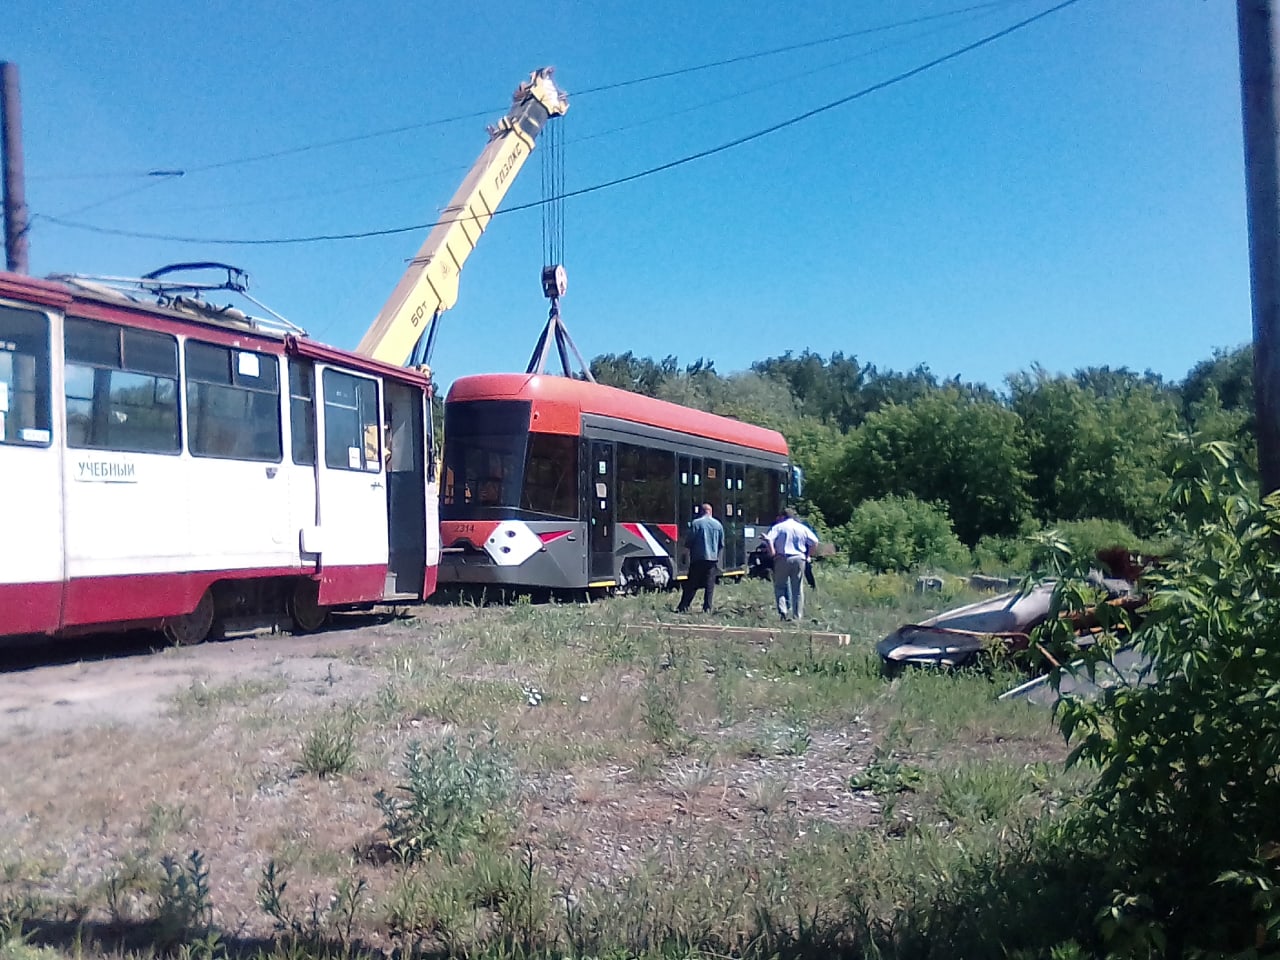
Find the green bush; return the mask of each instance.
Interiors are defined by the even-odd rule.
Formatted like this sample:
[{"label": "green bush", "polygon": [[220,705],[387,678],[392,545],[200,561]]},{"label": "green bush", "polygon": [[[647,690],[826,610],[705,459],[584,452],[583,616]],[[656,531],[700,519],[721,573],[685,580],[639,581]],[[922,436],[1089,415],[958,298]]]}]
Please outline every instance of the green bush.
[{"label": "green bush", "polygon": [[1085,566],[1097,566],[1096,557],[1099,551],[1120,547],[1132,552],[1150,555],[1163,555],[1169,548],[1168,543],[1141,538],[1122,522],[1096,518],[1061,522],[1048,525],[1040,530],[1029,529],[1020,537],[983,537],[973,549],[974,566],[981,572],[991,574],[1024,574],[1032,572],[1042,573],[1053,569],[1054,554],[1060,554],[1065,548],[1076,563]]},{"label": "green bush", "polygon": [[1015,814],[1024,800],[1035,792],[1034,777],[1026,766],[984,758],[981,762],[962,763],[936,774],[934,784],[938,811],[953,823],[969,824],[999,822],[1016,822]]},{"label": "green bush", "polygon": [[1033,544],[1025,537],[1011,537],[983,536],[973,548],[973,559],[975,568],[981,573],[993,575],[1024,575],[1033,569]]},{"label": "green bush", "polygon": [[390,849],[404,862],[416,862],[430,851],[439,851],[448,856],[455,855],[476,840],[502,831],[509,823],[505,803],[515,788],[515,777],[511,761],[492,739],[478,744],[473,737],[465,750],[461,748],[452,735],[427,749],[418,741],[411,743],[405,753],[406,776],[394,795],[379,789],[374,798],[383,816]]},{"label": "green bush", "polygon": [[303,738],[299,766],[302,771],[321,778],[326,778],[347,773],[354,767],[357,753],[356,717],[353,712],[347,711],[341,715],[329,715],[307,732]]},{"label": "green bush", "polygon": [[878,499],[864,501],[854,509],[851,519],[832,533],[833,541],[851,563],[863,563],[878,571],[902,571],[927,566],[956,570],[968,569],[971,557],[954,532],[945,510],[937,505],[920,501],[911,496],[901,497],[891,495]]},{"label": "green bush", "polygon": [[[1134,642],[1151,663],[1149,682],[1105,684],[1095,702],[1066,696],[1059,713],[1062,730],[1074,747],[1070,760],[1098,766],[1100,778],[1073,832],[1082,847],[1105,852],[1107,905],[1098,915],[1099,931],[1110,956],[1266,955],[1280,944],[1280,758],[1280,496],[1261,500],[1224,443],[1200,445],[1176,472],[1167,503],[1181,544],[1176,556],[1145,576],[1151,598],[1142,622],[1130,636],[1124,612],[1099,606],[1116,620],[1094,646],[1091,658],[1105,661],[1120,643]],[[1077,609],[1098,602],[1085,584],[1064,579],[1054,593],[1061,609]],[[1069,625],[1051,615],[1041,639],[1052,644]]]},{"label": "green bush", "polygon": [[[1099,551],[1119,547],[1135,552],[1153,552],[1151,544],[1139,537],[1124,523],[1113,520],[1090,518],[1088,519],[1062,522],[1052,525],[1053,534],[1069,547],[1073,558],[1087,565],[1096,565],[1095,558]],[[1047,558],[1040,549],[1036,549],[1034,559],[1036,569],[1042,569]]]}]

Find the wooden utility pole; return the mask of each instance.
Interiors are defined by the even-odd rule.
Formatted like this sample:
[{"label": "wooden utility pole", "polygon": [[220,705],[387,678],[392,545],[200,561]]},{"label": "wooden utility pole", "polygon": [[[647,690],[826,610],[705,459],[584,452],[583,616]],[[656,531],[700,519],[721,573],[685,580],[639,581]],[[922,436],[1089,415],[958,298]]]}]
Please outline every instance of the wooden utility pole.
[{"label": "wooden utility pole", "polygon": [[3,206],[7,270],[18,273],[28,273],[28,221],[25,197],[19,85],[17,64],[2,62],[0,66],[0,156],[3,180]]},{"label": "wooden utility pole", "polygon": [[1280,94],[1276,60],[1278,24],[1274,0],[1237,0],[1253,318],[1255,399],[1261,480],[1263,494],[1280,489],[1280,115]]},{"label": "wooden utility pole", "polygon": [[27,240],[28,221],[25,200],[19,83],[17,64],[0,61],[0,165],[3,181],[3,210],[7,270],[19,273],[28,273]]}]

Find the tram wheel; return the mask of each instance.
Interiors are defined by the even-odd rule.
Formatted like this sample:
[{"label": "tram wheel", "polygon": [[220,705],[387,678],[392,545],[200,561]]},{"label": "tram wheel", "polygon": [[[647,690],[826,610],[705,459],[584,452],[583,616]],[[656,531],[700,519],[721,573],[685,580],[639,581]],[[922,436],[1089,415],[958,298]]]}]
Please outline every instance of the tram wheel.
[{"label": "tram wheel", "polygon": [[210,635],[214,622],[215,606],[212,591],[206,589],[194,610],[186,614],[165,618],[161,625],[162,632],[175,645],[183,646],[201,643]]},{"label": "tram wheel", "polygon": [[288,601],[288,612],[291,618],[295,633],[308,633],[321,629],[327,622],[331,612],[331,607],[320,605],[318,601],[319,584],[313,580],[303,579],[298,581]]}]

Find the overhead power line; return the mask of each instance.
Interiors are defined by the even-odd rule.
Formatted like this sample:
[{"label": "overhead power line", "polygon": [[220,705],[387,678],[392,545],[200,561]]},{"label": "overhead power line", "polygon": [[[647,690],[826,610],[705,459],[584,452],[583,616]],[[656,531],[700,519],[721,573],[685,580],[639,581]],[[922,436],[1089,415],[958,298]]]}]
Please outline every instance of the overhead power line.
[{"label": "overhead power line", "polygon": [[[494,216],[540,207],[545,204],[586,195],[638,180],[734,149],[903,82],[1011,35],[1076,4],[1082,0],[1063,0],[1055,5],[917,66],[827,103],[756,131],[703,150],[627,175],[574,190],[561,192],[554,196],[509,207],[495,211]],[[74,222],[46,215],[45,220],[65,227],[109,235],[181,243],[243,246],[284,245],[374,238],[429,229],[456,220],[445,220],[364,231],[292,237],[248,239],[226,238],[202,238],[124,230]]]},{"label": "overhead power line", "polygon": [[359,134],[253,155],[188,167],[187,173],[200,173],[339,146],[380,138],[406,132],[467,120],[492,116],[497,110],[487,109],[438,119],[391,127]]},{"label": "overhead power line", "polygon": [[59,216],[68,217],[81,214],[115,201],[153,188],[163,183],[184,176],[183,171],[174,171],[156,170],[148,173],[148,181],[113,194],[107,197],[76,208],[70,211],[65,211]]},{"label": "overhead power line", "polygon": [[674,69],[645,76],[597,86],[574,92],[574,97],[579,97],[688,74],[810,48],[961,15],[1024,3],[1029,0],[992,0],[986,2],[866,28],[862,28],[826,37],[695,65]]},{"label": "overhead power line", "polygon": [[[171,175],[179,176],[205,172],[324,149],[391,136],[396,134],[448,124],[465,120],[492,116],[502,108],[491,108],[457,115],[380,129],[343,137],[309,143],[287,148],[202,164],[191,165],[179,170],[165,171]],[[30,180],[61,181],[117,179],[133,179],[152,176],[157,172],[136,170],[94,174],[43,175],[30,176]]]},{"label": "overhead power line", "polygon": [[[1030,0],[990,0],[981,3],[846,32],[789,45],[684,67],[587,88],[571,93],[576,98],[782,54],[834,43],[970,13],[1030,2]],[[471,119],[490,117],[503,111],[503,106],[446,117],[406,124],[254,154],[188,166],[174,173],[194,174],[296,155],[453,123]],[[154,175],[154,171],[129,171],[58,175],[32,175],[29,180],[56,181],[141,178]]]},{"label": "overhead power line", "polygon": [[731,93],[621,125],[574,138],[568,142],[572,144],[590,141],[656,123],[749,96],[786,84],[803,79],[919,41],[927,37],[968,24],[999,4],[983,4],[978,7],[951,13],[955,14],[977,10],[982,11],[978,16],[966,18],[958,23],[950,23],[878,45],[808,69],[780,76],[775,76],[766,82],[738,89]]},{"label": "overhead power line", "polygon": [[[645,126],[664,122],[702,110],[747,97],[871,57],[968,24],[990,13],[991,4],[984,4],[978,13],[957,21],[944,24],[875,46],[805,70],[773,76],[765,82],[736,89],[732,93],[699,101],[677,109],[669,109],[654,115],[580,136],[566,137],[563,141],[564,147],[593,141]],[[195,204],[176,204],[160,207],[148,207],[152,213],[184,213],[252,207],[301,200],[311,201],[378,188],[426,180],[445,174],[465,172],[471,168],[471,163],[453,165],[407,176],[374,179],[339,187],[328,187],[321,196],[314,190],[271,195],[238,201]],[[71,216],[64,212],[60,216]]]}]

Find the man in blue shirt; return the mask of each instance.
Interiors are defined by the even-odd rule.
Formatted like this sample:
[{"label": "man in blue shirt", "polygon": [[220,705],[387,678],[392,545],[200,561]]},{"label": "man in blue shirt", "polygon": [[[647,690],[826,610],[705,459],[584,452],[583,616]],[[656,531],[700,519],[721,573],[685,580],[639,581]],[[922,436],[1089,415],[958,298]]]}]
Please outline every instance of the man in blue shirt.
[{"label": "man in blue shirt", "polygon": [[690,564],[687,578],[684,584],[682,597],[676,611],[680,613],[688,612],[695,595],[700,588],[704,590],[703,611],[709,613],[712,609],[712,600],[719,571],[719,562],[724,543],[724,532],[722,524],[713,516],[713,508],[708,502],[701,505],[701,515],[693,521],[683,543],[690,553]]}]

